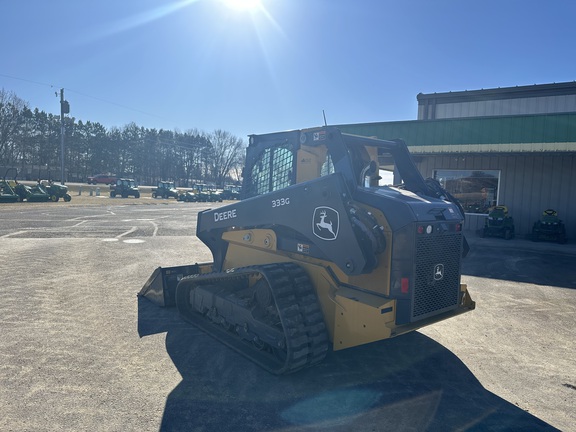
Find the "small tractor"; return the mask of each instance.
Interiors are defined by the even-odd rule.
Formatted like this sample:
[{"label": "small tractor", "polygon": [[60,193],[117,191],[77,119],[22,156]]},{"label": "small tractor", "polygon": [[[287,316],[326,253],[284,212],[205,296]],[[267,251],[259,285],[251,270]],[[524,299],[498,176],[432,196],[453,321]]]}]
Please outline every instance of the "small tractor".
[{"label": "small tractor", "polygon": [[542,240],[555,241],[561,244],[566,243],[566,230],[563,221],[559,219],[557,212],[553,209],[547,209],[542,214],[541,218],[534,223],[532,231],[532,240],[536,242]]},{"label": "small tractor", "polygon": [[68,192],[68,187],[65,185],[58,184],[49,180],[40,182],[48,194],[50,198],[50,200],[54,202],[58,202],[62,198],[66,202],[71,201],[71,196]]},{"label": "small tractor", "polygon": [[152,190],[152,198],[161,198],[166,199],[172,197],[178,199],[180,195],[179,191],[175,187],[174,182],[170,181],[159,181],[156,188]]},{"label": "small tractor", "polygon": [[[242,200],[199,212],[195,234],[212,252],[214,262],[156,268],[138,294],[162,306],[176,306],[181,317],[273,374],[287,374],[320,363],[330,349],[336,351],[398,336],[436,322],[473,310],[475,305],[465,284],[461,283],[461,262],[468,249],[463,232],[464,213],[462,207],[434,179],[425,180],[412,161],[406,144],[402,140],[389,141],[342,133],[338,128],[326,127],[250,136],[243,177]],[[403,182],[398,186],[380,186],[380,167],[389,167],[392,161]],[[461,321],[454,321],[454,325],[466,325]]]},{"label": "small tractor", "polygon": [[125,178],[121,178],[116,180],[116,184],[110,185],[110,197],[114,198],[119,195],[123,198],[127,198],[129,196],[134,196],[134,198],[140,198],[140,193],[137,185],[134,179]]},{"label": "small tractor", "polygon": [[482,232],[482,237],[501,237],[507,240],[514,238],[515,234],[515,230],[513,218],[508,215],[508,210],[506,206],[500,205],[502,206],[496,206],[492,209],[490,211],[485,221],[485,225]]}]

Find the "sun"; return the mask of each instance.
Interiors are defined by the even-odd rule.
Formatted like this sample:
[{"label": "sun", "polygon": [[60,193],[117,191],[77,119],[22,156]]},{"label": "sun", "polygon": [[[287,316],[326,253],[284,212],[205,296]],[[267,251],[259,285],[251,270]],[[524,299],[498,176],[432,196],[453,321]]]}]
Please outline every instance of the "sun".
[{"label": "sun", "polygon": [[254,10],[261,7],[261,0],[223,0],[224,4],[230,8],[241,11],[247,11]]}]

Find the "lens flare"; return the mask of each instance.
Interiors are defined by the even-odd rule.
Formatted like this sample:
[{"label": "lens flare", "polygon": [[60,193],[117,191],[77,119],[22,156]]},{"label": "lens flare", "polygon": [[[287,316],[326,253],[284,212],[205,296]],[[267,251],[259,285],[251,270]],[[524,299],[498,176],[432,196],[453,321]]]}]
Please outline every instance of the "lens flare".
[{"label": "lens flare", "polygon": [[241,10],[250,10],[258,8],[261,6],[261,0],[224,0],[225,5],[232,9]]}]

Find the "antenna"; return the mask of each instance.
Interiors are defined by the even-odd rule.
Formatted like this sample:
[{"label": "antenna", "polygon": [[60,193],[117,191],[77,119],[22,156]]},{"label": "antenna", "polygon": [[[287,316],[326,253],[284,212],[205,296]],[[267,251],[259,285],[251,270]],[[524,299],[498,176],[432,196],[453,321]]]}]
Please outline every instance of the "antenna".
[{"label": "antenna", "polygon": [[327,126],[327,124],[325,112],[326,111],[322,110],[323,114],[324,121],[324,125]]}]

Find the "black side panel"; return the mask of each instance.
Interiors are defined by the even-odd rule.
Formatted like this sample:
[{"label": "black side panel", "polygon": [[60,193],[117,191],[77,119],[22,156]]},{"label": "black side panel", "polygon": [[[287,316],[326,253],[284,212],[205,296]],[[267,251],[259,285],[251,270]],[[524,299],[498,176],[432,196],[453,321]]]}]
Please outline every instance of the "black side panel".
[{"label": "black side panel", "polygon": [[224,248],[221,242],[222,233],[233,228],[243,229],[260,228],[267,228],[285,231],[292,230],[302,235],[301,248],[296,243],[294,253],[304,253],[318,249],[324,257],[335,263],[346,274],[361,274],[364,270],[367,262],[359,243],[350,220],[349,209],[346,203],[349,199],[343,180],[337,173],[308,182],[301,183],[275,192],[246,199],[237,203],[200,213],[198,218],[197,235],[213,252],[216,270],[220,267],[223,259],[222,252]]}]

